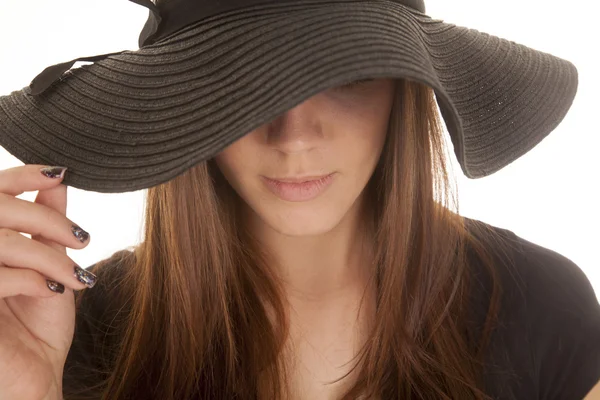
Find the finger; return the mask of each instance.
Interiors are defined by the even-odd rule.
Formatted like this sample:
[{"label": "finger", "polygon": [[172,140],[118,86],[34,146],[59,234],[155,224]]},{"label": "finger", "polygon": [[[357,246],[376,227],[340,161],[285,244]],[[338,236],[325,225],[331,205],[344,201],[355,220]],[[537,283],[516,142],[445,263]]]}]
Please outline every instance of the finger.
[{"label": "finger", "polygon": [[[19,232],[31,234],[33,238],[35,236],[41,236],[59,244],[70,248],[79,249],[86,247],[89,242],[89,234],[83,230],[76,224],[71,221],[58,211],[45,205],[34,203],[0,193],[0,227]],[[59,192],[65,189],[57,188],[56,193],[44,194],[43,197],[50,197],[55,206],[65,207],[59,203],[64,201],[60,197],[64,195]]]},{"label": "finger", "polygon": [[66,287],[77,290],[95,286],[96,276],[82,269],[70,258],[66,255],[42,243],[30,239],[19,233],[2,228],[0,231],[0,263],[13,268],[30,269],[36,271],[42,275],[54,281],[62,283]]},{"label": "finger", "polygon": [[47,279],[35,271],[27,269],[17,269],[4,266],[0,266],[0,298],[4,298],[21,295],[40,297],[52,297],[58,294],[61,294],[60,290],[64,291],[64,287],[52,290],[51,288],[56,288],[56,285],[48,283]]},{"label": "finger", "polygon": [[36,203],[45,205],[50,208],[55,210],[62,215],[66,215],[67,203],[67,186],[62,184],[46,189],[41,189],[36,197]]},{"label": "finger", "polygon": [[[44,165],[32,164],[0,170],[0,193],[5,193],[12,196],[16,196],[28,191],[32,191],[48,189],[61,183],[64,177],[65,168],[61,171],[55,168],[64,168],[62,167],[49,167]],[[42,169],[48,173],[46,175],[42,173]]]},{"label": "finger", "polygon": [[[34,203],[40,204],[58,212],[62,216],[66,216],[67,200],[67,187],[61,184],[60,185],[44,190],[39,191]],[[36,240],[49,246],[65,254],[67,253],[66,247],[63,245],[41,235],[32,235],[32,239]],[[89,234],[85,245],[89,244]],[[83,238],[80,234],[78,238]]]}]

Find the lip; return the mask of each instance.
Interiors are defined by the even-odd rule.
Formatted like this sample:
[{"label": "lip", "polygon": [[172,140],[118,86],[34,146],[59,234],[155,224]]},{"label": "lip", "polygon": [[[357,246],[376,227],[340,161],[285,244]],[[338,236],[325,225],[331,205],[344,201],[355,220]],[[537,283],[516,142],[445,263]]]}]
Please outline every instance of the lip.
[{"label": "lip", "polygon": [[334,179],[335,173],[318,177],[301,177],[274,179],[261,176],[262,181],[271,192],[283,200],[293,202],[299,202],[311,200],[319,196],[330,186]]},{"label": "lip", "polygon": [[318,175],[314,175],[310,176],[297,177],[277,178],[266,178],[275,181],[287,183],[299,183],[311,181],[319,180],[328,176],[329,175],[324,175],[316,176]]}]

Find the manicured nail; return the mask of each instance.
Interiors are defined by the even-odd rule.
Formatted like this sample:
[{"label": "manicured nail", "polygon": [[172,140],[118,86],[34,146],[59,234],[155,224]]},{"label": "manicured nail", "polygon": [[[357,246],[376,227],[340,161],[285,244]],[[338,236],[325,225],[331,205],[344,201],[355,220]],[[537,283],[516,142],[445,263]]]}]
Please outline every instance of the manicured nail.
[{"label": "manicured nail", "polygon": [[89,233],[84,230],[80,227],[76,225],[72,225],[71,229],[73,234],[79,241],[83,243],[87,241],[89,238]]},{"label": "manicured nail", "polygon": [[47,280],[47,285],[50,290],[54,292],[62,294],[63,292],[64,294],[65,286],[57,282],[51,280]]},{"label": "manicured nail", "polygon": [[96,284],[97,276],[92,273],[83,269],[75,264],[74,269],[74,275],[78,281],[79,281],[84,284],[89,288],[91,288]]},{"label": "manicured nail", "polygon": [[41,173],[47,177],[52,178],[63,178],[65,172],[67,168],[65,167],[59,167],[55,166],[53,167],[45,167],[40,169]]}]

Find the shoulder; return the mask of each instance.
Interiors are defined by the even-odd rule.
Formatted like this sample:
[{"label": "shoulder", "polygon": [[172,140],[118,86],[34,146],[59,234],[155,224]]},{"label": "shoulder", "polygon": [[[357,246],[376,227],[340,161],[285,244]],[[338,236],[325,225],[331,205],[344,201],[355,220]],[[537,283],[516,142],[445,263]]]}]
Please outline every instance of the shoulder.
[{"label": "shoulder", "polygon": [[473,228],[477,224],[475,231],[477,236],[483,238],[490,251],[502,260],[499,271],[503,279],[502,284],[506,285],[507,295],[512,296],[515,301],[527,302],[522,306],[550,308],[564,318],[575,318],[583,321],[587,319],[592,323],[597,323],[600,316],[600,306],[597,296],[589,279],[582,269],[568,257],[553,250],[519,236],[512,231],[474,220],[469,220],[468,226]]},{"label": "shoulder", "polygon": [[[87,267],[86,270],[87,270],[95,274],[99,277],[101,276],[111,280],[123,276],[125,269],[135,261],[135,253],[132,248],[127,248],[115,252],[107,258],[101,260]],[[106,282],[104,282],[104,286],[106,286]]]},{"label": "shoulder", "polygon": [[75,329],[72,344],[65,363],[63,382],[63,390],[66,398],[76,393],[80,394],[85,393],[98,398],[95,390],[99,390],[99,384],[105,380],[114,366],[115,358],[120,342],[130,308],[129,296],[123,282],[125,278],[129,267],[134,259],[134,252],[127,250],[122,250],[115,253],[108,258],[86,268],[98,276],[97,284],[92,288],[76,292],[76,310]]},{"label": "shoulder", "polygon": [[109,257],[89,266],[85,269],[95,274],[98,278],[95,287],[76,292],[77,326],[81,334],[92,334],[97,332],[104,334],[110,329],[116,329],[116,317],[125,313],[130,306],[126,278],[131,266],[135,260],[135,252],[125,249],[114,253]]},{"label": "shoulder", "polygon": [[509,249],[512,264],[503,271],[507,292],[516,301],[521,302],[521,306],[530,313],[530,323],[542,326],[554,323],[567,322],[576,322],[581,325],[598,326],[600,322],[600,304],[596,293],[588,277],[580,267],[565,255],[519,236],[512,231],[488,225],[494,230],[500,233],[506,240],[504,250]]},{"label": "shoulder", "polygon": [[78,315],[96,318],[116,308],[122,308],[126,297],[125,279],[135,259],[135,253],[127,248],[114,253],[109,257],[90,266],[85,269],[93,273],[97,276],[97,284],[92,288],[77,292],[76,297]]},{"label": "shoulder", "polygon": [[[503,296],[501,312],[496,337],[498,341],[494,361],[505,361],[519,376],[517,386],[531,398],[542,399],[582,399],[600,378],[600,303],[589,279],[580,267],[566,256],[517,235],[512,231],[485,224],[503,239],[502,252],[511,262],[499,264]],[[498,243],[490,240],[489,245],[493,247]]]},{"label": "shoulder", "polygon": [[590,281],[581,268],[566,256],[515,235],[519,239],[518,260],[526,286],[523,308],[526,312],[523,322],[527,324],[530,333],[529,338],[532,345],[532,361],[536,378],[539,383],[539,399],[582,399],[600,379],[600,304]]}]

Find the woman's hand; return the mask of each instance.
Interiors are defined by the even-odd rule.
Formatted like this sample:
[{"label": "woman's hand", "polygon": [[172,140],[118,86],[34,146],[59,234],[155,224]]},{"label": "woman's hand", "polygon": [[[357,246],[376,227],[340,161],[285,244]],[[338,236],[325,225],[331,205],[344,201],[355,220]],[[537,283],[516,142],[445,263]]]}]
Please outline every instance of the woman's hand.
[{"label": "woman's hand", "polygon": [[[89,242],[89,235],[66,217],[67,187],[61,184],[64,172],[56,168],[46,168],[47,174],[42,173],[43,165],[27,165],[0,171],[0,399],[11,400],[62,399],[62,380],[64,364],[73,338],[75,318],[74,291],[94,286],[95,276],[90,273],[79,269],[66,253],[66,248],[83,249]],[[23,192],[40,190],[34,203],[14,197]],[[30,239],[21,233],[31,234]]]}]

